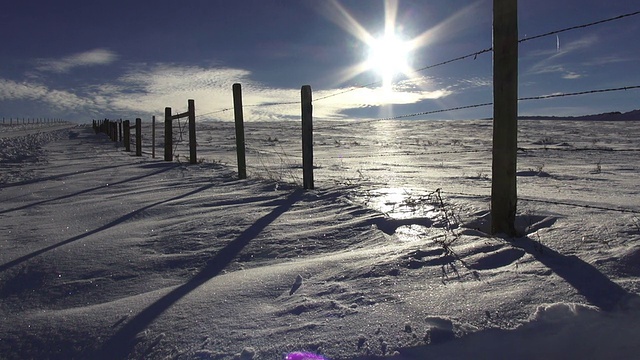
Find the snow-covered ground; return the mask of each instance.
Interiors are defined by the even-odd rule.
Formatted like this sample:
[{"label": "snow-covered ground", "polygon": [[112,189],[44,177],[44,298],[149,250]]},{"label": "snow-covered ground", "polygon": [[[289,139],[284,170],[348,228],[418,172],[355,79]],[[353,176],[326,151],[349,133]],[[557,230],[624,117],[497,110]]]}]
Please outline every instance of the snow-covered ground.
[{"label": "snow-covered ground", "polygon": [[249,180],[237,180],[233,123],[221,122],[198,123],[198,165],[188,165],[185,142],[177,142],[177,162],[163,162],[160,147],[151,158],[150,124],[144,124],[143,157],[135,157],[87,126],[23,129],[21,133],[0,128],[0,359],[83,359],[281,359],[290,352],[306,351],[337,359],[632,359],[640,357],[640,214],[639,175],[640,129],[637,122],[520,121],[518,177],[518,238],[497,238],[487,234],[491,169],[491,121],[374,121],[370,122],[315,122],[315,191],[302,191],[300,125],[292,122],[247,122],[246,127]]}]

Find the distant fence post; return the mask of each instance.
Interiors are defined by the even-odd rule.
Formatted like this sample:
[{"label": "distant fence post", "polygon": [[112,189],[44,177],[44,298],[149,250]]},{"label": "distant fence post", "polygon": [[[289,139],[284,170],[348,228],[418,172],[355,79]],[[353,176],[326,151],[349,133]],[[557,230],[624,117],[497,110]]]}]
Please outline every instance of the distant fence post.
[{"label": "distant fence post", "polygon": [[301,90],[301,98],[302,102],[301,106],[302,114],[302,145],[303,167],[303,183],[304,189],[314,189],[313,168],[313,137],[312,114],[312,94],[310,85],[304,85]]},{"label": "distant fence post", "polygon": [[122,126],[123,128],[122,120],[121,118],[118,122],[117,120],[118,126],[118,133],[120,141],[123,141],[123,133]]},{"label": "distant fence post", "polygon": [[235,83],[232,88],[233,92],[234,115],[235,121],[236,147],[237,151],[238,173],[239,179],[246,179],[247,176],[246,171],[246,163],[245,140],[242,103],[242,95],[241,84]]},{"label": "distant fence post", "polygon": [[192,99],[188,99],[188,112],[189,136],[190,158],[190,164],[197,164],[197,157],[196,148],[197,144],[196,139],[195,113],[195,101]]},{"label": "distant fence post", "polygon": [[136,156],[142,156],[142,135],[141,126],[142,128],[141,118],[136,118]]},{"label": "distant fence post", "polygon": [[112,123],[110,120],[109,126],[110,124],[109,131],[109,135],[111,139],[113,142],[117,142],[118,139],[117,134],[117,129],[118,127],[117,122],[113,121]]},{"label": "distant fence post", "polygon": [[125,150],[126,152],[130,152],[130,121],[128,120],[124,120],[123,124],[124,138],[124,144]]},{"label": "distant fence post", "polygon": [[517,147],[518,59],[518,33],[517,0],[493,0],[493,70],[494,102],[492,174],[491,209],[491,234],[503,233],[512,236],[516,235],[515,226],[517,199],[516,176]]},{"label": "distant fence post", "polygon": [[164,134],[164,161],[172,161],[172,123],[171,108],[166,106],[165,111]]},{"label": "distant fence post", "polygon": [[152,158],[155,158],[155,120],[156,122],[155,116],[152,116]]}]

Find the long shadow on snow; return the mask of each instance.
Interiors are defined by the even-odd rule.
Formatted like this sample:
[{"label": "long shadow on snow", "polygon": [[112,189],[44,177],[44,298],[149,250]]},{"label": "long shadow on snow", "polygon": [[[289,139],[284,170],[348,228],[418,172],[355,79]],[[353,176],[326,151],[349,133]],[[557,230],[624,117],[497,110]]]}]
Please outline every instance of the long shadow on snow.
[{"label": "long shadow on snow", "polygon": [[[620,306],[624,307],[625,301],[634,296],[612,281],[593,266],[575,256],[564,255],[527,237],[515,239],[513,245],[524,250],[574,287],[589,303],[598,307],[604,311],[613,311]],[[399,349],[399,354],[391,357],[370,355],[358,356],[350,360],[411,360],[422,359],[424,355],[419,355],[430,346],[456,340],[455,334],[451,333],[430,345],[419,345]],[[512,333],[511,330],[501,329],[488,329],[484,331],[493,332],[507,336]]]},{"label": "long shadow on snow", "polygon": [[0,210],[0,214],[27,209],[36,206],[60,200],[71,198],[80,195],[88,193],[105,188],[140,180],[152,176],[157,175],[164,172],[180,166],[179,164],[172,163],[168,163],[164,167],[159,170],[155,171],[149,173],[115,182],[108,185],[102,185],[91,188],[86,189],[70,194],[65,195],[50,199],[44,200],[13,208],[2,210]]},{"label": "long shadow on snow", "polygon": [[131,353],[136,344],[136,336],[176,302],[209,280],[220,274],[222,270],[228,266],[239,253],[269,225],[288,210],[302,198],[303,191],[298,189],[279,201],[279,205],[268,214],[259,219],[214,256],[201,271],[186,283],[176,288],[143,310],[129,321],[102,345],[95,358],[106,359],[124,359]]},{"label": "long shadow on snow", "polygon": [[53,175],[27,180],[15,182],[7,183],[0,184],[0,189],[5,188],[28,185],[38,183],[44,181],[48,181],[60,179],[65,178],[72,176],[85,174],[104,170],[113,169],[115,168],[132,166],[132,164],[121,164],[119,165],[103,166],[92,169],[88,169],[81,171],[72,172]]},{"label": "long shadow on snow", "polygon": [[208,184],[191,191],[166,200],[162,200],[133,211],[118,218],[108,223],[93,230],[86,232],[63,241],[49,246],[20,257],[4,264],[0,265],[0,272],[4,271],[31,259],[37,256],[62,246],[76,241],[82,239],[123,223],[138,214],[151,208],[162,204],[181,199],[208,189],[216,185],[214,184]]},{"label": "long shadow on snow", "polygon": [[520,248],[530,254],[538,261],[547,267],[577,290],[578,293],[585,297],[589,303],[596,306],[605,311],[611,311],[616,309],[617,305],[621,305],[623,301],[632,295],[614,282],[592,265],[573,255],[569,256],[562,254],[527,237],[515,239],[513,246]]}]

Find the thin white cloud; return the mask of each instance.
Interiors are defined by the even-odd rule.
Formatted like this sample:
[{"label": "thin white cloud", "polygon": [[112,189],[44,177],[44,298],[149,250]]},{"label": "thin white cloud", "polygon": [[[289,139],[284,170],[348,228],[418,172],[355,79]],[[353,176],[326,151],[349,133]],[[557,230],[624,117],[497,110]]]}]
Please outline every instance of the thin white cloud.
[{"label": "thin white cloud", "polygon": [[104,49],[95,49],[93,50],[75,54],[58,59],[40,59],[36,61],[37,64],[36,69],[43,72],[66,73],[75,68],[80,67],[102,65],[107,65],[112,63],[117,60],[118,56],[114,52]]},{"label": "thin white cloud", "polygon": [[576,72],[567,72],[561,77],[564,79],[572,80],[582,78],[583,76],[583,75],[575,73]]},{"label": "thin white cloud", "polygon": [[[34,80],[22,82],[0,79],[0,100],[33,100],[43,102],[54,108],[67,110],[85,117],[138,117],[163,116],[165,107],[171,107],[174,113],[186,111],[188,98],[196,100],[196,115],[204,119],[232,120],[233,116],[233,106],[232,87],[234,83],[242,83],[245,121],[296,119],[300,117],[300,89],[273,88],[251,79],[251,71],[221,67],[184,66],[172,64],[139,64],[132,67],[120,77],[110,82],[88,85],[81,89],[65,91],[52,89],[43,82]],[[314,91],[314,117],[320,119],[343,119],[347,110],[415,103],[429,99],[438,99],[451,95],[453,91],[423,79],[417,82],[401,82],[391,90],[376,88],[337,89]]]},{"label": "thin white cloud", "polygon": [[0,100],[6,101],[23,100],[39,101],[47,104],[52,108],[64,110],[79,110],[91,105],[91,102],[86,99],[67,91],[51,89],[44,85],[31,82],[18,82],[11,80],[0,78]]},{"label": "thin white cloud", "polygon": [[[102,106],[123,111],[162,115],[165,107],[170,107],[176,112],[186,111],[187,99],[196,99],[196,114],[207,114],[206,118],[231,119],[232,111],[221,111],[233,107],[232,88],[233,83],[241,83],[243,91],[244,116],[246,120],[280,120],[300,117],[300,89],[270,88],[251,79],[251,72],[246,70],[220,67],[207,68],[203,67],[163,64],[145,65],[135,65],[113,84],[90,87],[90,96],[96,106]],[[333,96],[314,102],[314,117],[326,119],[338,119],[344,117],[343,112],[350,109],[397,104],[411,104],[427,99],[436,99],[451,95],[451,91],[446,89],[426,90],[415,87],[422,84],[401,84],[392,91],[375,88],[345,89],[327,90],[314,92],[314,100],[346,90],[344,94]]]},{"label": "thin white cloud", "polygon": [[561,45],[552,49],[539,51],[534,51],[527,54],[528,57],[545,57],[530,67],[527,73],[536,74],[561,73],[563,78],[568,79],[576,79],[580,77],[577,73],[567,68],[568,66],[566,62],[561,62],[562,59],[581,50],[592,48],[599,41],[599,37],[595,35],[589,35],[578,40]]}]

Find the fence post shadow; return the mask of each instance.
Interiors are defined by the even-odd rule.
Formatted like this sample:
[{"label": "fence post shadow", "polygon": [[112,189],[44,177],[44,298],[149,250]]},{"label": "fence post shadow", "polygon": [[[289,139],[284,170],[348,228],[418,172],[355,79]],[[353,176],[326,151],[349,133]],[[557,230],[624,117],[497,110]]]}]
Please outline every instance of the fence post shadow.
[{"label": "fence post shadow", "polygon": [[632,295],[620,286],[614,282],[592,265],[574,255],[564,255],[528,237],[523,237],[514,240],[513,245],[531,255],[538,261],[564,280],[570,285],[591,304],[599,308],[604,311],[612,311],[616,309],[628,298]]},{"label": "fence post shadow", "polygon": [[279,205],[269,213],[256,221],[209,260],[203,269],[187,282],[171,291],[144,309],[129,321],[112,336],[102,344],[95,357],[99,359],[126,359],[136,345],[136,336],[174,304],[206,282],[217,276],[236,258],[239,253],[269,225],[293,206],[301,198],[304,193],[303,189],[297,189],[279,201]]}]

